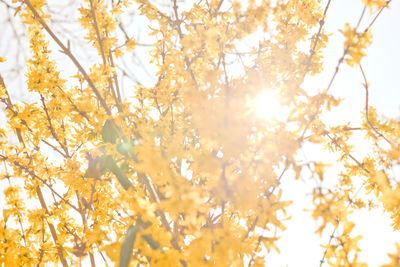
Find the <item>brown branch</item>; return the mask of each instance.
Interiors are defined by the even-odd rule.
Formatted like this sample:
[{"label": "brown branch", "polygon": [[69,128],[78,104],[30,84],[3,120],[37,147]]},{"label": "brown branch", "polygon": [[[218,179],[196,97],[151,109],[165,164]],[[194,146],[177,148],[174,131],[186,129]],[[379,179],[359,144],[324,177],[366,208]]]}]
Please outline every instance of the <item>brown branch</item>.
[{"label": "brown branch", "polygon": [[[76,191],[76,195],[79,209],[82,221],[83,227],[84,227],[83,232],[84,233],[86,232],[87,226],[86,213],[86,209],[85,207],[81,205],[81,201],[79,196],[78,191]],[[92,252],[88,251],[89,256],[91,264],[92,267],[96,267],[94,256]]]},{"label": "brown branch", "polygon": [[365,166],[353,156],[352,155],[352,154],[345,151],[343,149],[340,145],[341,144],[338,144],[337,140],[331,137],[328,132],[325,132],[325,135],[330,139],[332,143],[344,153],[345,153],[345,155],[352,159],[358,166],[359,167],[365,171],[366,173],[370,173],[370,171],[364,167]]},{"label": "brown branch", "polygon": [[[44,180],[38,176],[32,171],[28,168],[20,164],[18,161],[14,160],[13,163],[14,165],[28,173],[33,178],[38,180],[49,188],[49,190],[62,200],[64,202],[72,208],[77,211],[80,212],[78,208],[76,207],[63,197],[54,190],[51,185],[50,185]],[[8,158],[8,157],[1,155],[0,156],[2,160],[7,160]]]},{"label": "brown branch", "polygon": [[[131,39],[128,34],[122,23],[122,22],[117,20],[118,24],[118,26],[122,32],[125,38],[125,43],[114,48],[113,51],[116,49],[118,49],[124,47],[128,42]],[[135,39],[135,46],[150,47],[154,47],[155,45],[153,44],[137,43]]]},{"label": "brown branch", "polygon": [[95,13],[95,9],[93,5],[93,0],[90,0],[90,4],[93,21],[93,27],[95,28],[97,39],[97,43],[98,41],[100,51],[103,61],[104,68],[107,64],[105,63],[107,63],[103,47],[102,39],[100,33],[98,26],[96,17]]},{"label": "brown branch", "polygon": [[57,86],[57,87],[67,98],[70,103],[77,112],[83,117],[87,119],[87,121],[89,121],[89,117],[88,117],[86,112],[80,110],[71,99],[64,91],[61,87]]},{"label": "brown branch", "polygon": [[45,103],[45,100],[42,94],[40,94],[42,105],[43,103],[43,108],[45,112],[47,120],[49,124],[49,127],[51,134],[56,141],[58,142],[65,153],[66,156],[69,157],[69,153],[67,148],[64,143],[62,143],[54,129],[47,107]]},{"label": "brown branch", "polygon": [[[181,24],[181,22],[178,17],[178,7],[176,1],[177,0],[173,0],[173,7],[176,19],[177,20],[173,21],[167,16],[166,16],[160,12],[163,16],[162,17],[166,18],[172,27],[176,27],[179,37],[182,40],[184,38],[184,34],[183,34],[180,26]],[[185,57],[185,61],[186,67],[193,81],[194,85],[197,90],[199,90],[199,87],[195,76],[193,71],[191,67],[191,63],[186,54]],[[183,46],[181,50],[183,51]]]},{"label": "brown branch", "polygon": [[57,152],[64,157],[67,157],[67,155],[65,154],[56,147],[47,141],[48,140],[42,139],[41,141],[52,148]]},{"label": "brown branch", "polygon": [[[64,257],[64,250],[61,244],[58,244],[58,239],[56,230],[53,224],[48,221],[47,221],[51,234],[55,244],[57,247],[58,254],[62,263],[63,267],[67,267],[69,265]],[[49,214],[49,212],[46,204],[41,190],[39,186],[37,186],[36,189],[37,195],[39,199],[39,201],[43,209],[45,210],[46,214]]]},{"label": "brown branch", "polygon": [[[21,219],[21,216],[18,212],[17,214],[18,221],[21,231],[21,235],[24,241],[25,247],[27,247],[25,231],[23,227]],[[7,178],[10,188],[12,186],[11,181],[9,175]],[[17,203],[14,203],[14,207],[19,210],[19,206],[18,208]],[[5,169],[7,169],[7,166],[5,162],[4,163]]]},{"label": "brown branch", "polygon": [[222,5],[224,0],[220,0],[217,7],[215,11],[215,16],[217,14],[220,9]]},{"label": "brown branch", "polygon": [[175,22],[179,28],[181,22],[179,18],[178,11],[177,0],[173,0],[173,7],[175,18]]},{"label": "brown branch", "polygon": [[[3,79],[1,75],[0,76],[0,84],[5,90],[7,98],[1,98],[1,100],[6,106],[14,115],[15,116],[17,116],[18,113],[13,109],[13,105],[11,101],[11,99]],[[20,128],[16,128],[15,130],[19,141],[25,148],[25,144],[24,141],[22,137],[21,130]],[[24,122],[24,121],[25,120],[21,121]]]},{"label": "brown branch", "polygon": [[[330,244],[332,241],[334,237],[335,232],[336,232],[338,225],[337,223],[337,225],[334,229],[330,236],[328,243],[328,246],[330,246]],[[322,267],[322,265],[324,262],[328,249],[327,247],[324,251],[322,259],[320,261],[320,266],[318,267]]]},{"label": "brown branch", "polygon": [[[93,200],[95,199],[93,199],[95,191],[96,185],[98,178],[95,178],[91,188],[91,192],[89,201],[88,205],[89,211],[92,206],[93,204]],[[89,218],[89,213],[88,216]]]},{"label": "brown branch", "polygon": [[393,145],[384,135],[375,128],[369,119],[369,87],[367,79],[364,71],[361,65],[361,63],[359,66],[364,80],[364,84],[363,84],[366,91],[365,104],[365,112],[366,120],[368,125],[377,135],[381,137],[387,142],[391,145]]},{"label": "brown branch", "polygon": [[[288,160],[286,160],[285,166],[278,178],[278,180],[277,178],[278,184],[273,186],[271,191],[266,195],[267,197],[271,196],[276,189],[278,187],[283,176],[288,169],[290,165]],[[263,232],[259,235],[257,244],[255,250],[254,248],[254,252],[256,252],[259,247],[261,244],[263,233],[265,229],[263,229]],[[256,253],[253,253],[249,261],[248,266],[249,267],[252,265],[252,262],[254,259],[255,254]],[[257,216],[254,223],[253,224],[252,228],[255,228],[256,226],[256,222],[258,221],[259,217]],[[250,233],[250,228],[249,230],[243,240],[247,238],[248,237]],[[267,218],[264,224],[264,226],[267,224],[269,219]]]},{"label": "brown branch", "polygon": [[[334,72],[326,89],[327,93],[330,89],[339,71],[340,67],[344,60],[350,47],[348,45],[344,50],[343,54],[339,60]],[[321,105],[319,105],[316,110],[311,116],[309,121],[306,125],[300,138],[300,140],[304,140],[304,137],[306,132],[311,125],[312,123],[315,119],[321,108]],[[372,26],[383,10],[383,9],[387,7],[391,1],[392,0],[389,0],[384,7],[382,7],[378,13],[372,21],[366,29],[365,27],[364,33],[368,31]],[[358,22],[356,30],[358,28],[362,18],[364,16],[365,12],[365,8],[364,8]]]},{"label": "brown branch", "polygon": [[[0,101],[4,103],[5,104],[7,109],[15,115],[13,116],[18,116],[18,112],[13,109],[13,105],[12,105],[8,91],[6,89],[6,94],[7,98],[2,98]],[[50,143],[46,140],[45,139],[41,139],[41,141],[52,148],[57,152],[64,157],[67,157],[67,155],[65,154],[56,147]],[[20,128],[16,128],[15,130],[19,141],[25,146],[21,133],[21,129]],[[28,126],[27,122],[23,119],[21,119],[21,123],[31,132],[33,132],[31,128]],[[0,84],[5,88],[6,88],[4,82],[4,81],[0,74]],[[36,149],[38,149],[37,146]]]},{"label": "brown branch", "polygon": [[[339,73],[340,67],[342,64],[348,51],[348,47],[346,47],[340,59],[339,59],[334,72],[332,76],[326,89],[326,92],[328,92],[331,88],[334,81],[338,73]],[[316,118],[322,107],[321,103],[320,105],[318,105],[316,110],[315,111],[310,117],[310,119],[306,125],[304,129],[300,138],[300,140],[303,140],[306,133],[306,132]]]},{"label": "brown branch", "polygon": [[[93,26],[95,29],[97,40],[102,58],[103,62],[104,69],[106,68],[107,64],[107,62],[103,46],[103,39],[101,36],[96,17],[95,10],[96,8],[93,4],[93,0],[90,0],[90,4],[93,21]],[[113,85],[111,77],[110,76],[108,80],[109,82],[109,88],[115,100],[119,112],[122,112],[119,99],[118,98]],[[112,62],[112,55],[110,50],[109,52],[109,56]],[[113,79],[117,82],[115,75]]]},{"label": "brown branch", "polygon": [[358,130],[362,130],[362,128],[360,127],[347,127],[347,126],[341,129],[344,131],[351,131]]},{"label": "brown branch", "polygon": [[170,106],[171,120],[171,136],[173,136],[175,131],[175,122],[173,109],[173,105],[171,102]]},{"label": "brown branch", "polygon": [[319,22],[320,25],[314,41],[314,43],[311,49],[310,50],[310,56],[309,56],[305,71],[305,75],[308,71],[311,63],[311,61],[315,53],[316,48],[318,43],[320,39],[320,36],[322,32],[322,29],[325,23],[325,18],[331,2],[331,0],[329,0],[324,10],[323,17]]},{"label": "brown branch", "polygon": [[[338,217],[336,217],[336,221],[337,223],[333,230],[331,234],[328,243],[328,245],[329,247],[334,237],[334,235],[338,227],[340,222]],[[346,204],[346,209],[351,205],[349,204],[353,203],[353,200],[357,195],[360,191],[362,189],[363,185],[361,185],[357,190],[353,196],[354,197],[347,197],[350,199],[348,199],[349,201],[347,205]],[[322,267],[322,263],[323,264],[327,253],[328,247],[326,247],[323,254],[322,258],[321,258],[319,267]]]},{"label": "brown branch", "polygon": [[[154,187],[149,178],[143,173],[138,173],[138,177],[143,181],[150,195],[150,199],[154,202],[156,203],[160,203],[160,200],[155,188]],[[171,232],[171,229],[167,219],[166,218],[165,214],[160,210],[157,210],[156,213],[160,218],[163,225],[166,229],[167,231]]]},{"label": "brown branch", "polygon": [[[120,111],[121,112],[122,112],[122,108],[120,107],[121,99],[120,86],[119,88],[118,78],[117,76],[113,74],[112,76],[114,80],[115,85],[116,87],[117,97],[116,101],[117,107]],[[111,66],[115,69],[116,67],[114,63],[113,56],[112,57],[112,52],[110,49],[109,53],[110,61]]]},{"label": "brown branch", "polygon": [[384,9],[388,7],[392,0],[388,0],[390,1],[386,1],[386,5],[382,7],[374,18],[370,23],[368,27],[363,31],[366,32],[370,29],[377,19],[381,14]]},{"label": "brown branch", "polygon": [[106,259],[100,249],[98,247],[98,251],[102,258],[106,266],[108,267],[108,265]]},{"label": "brown branch", "polygon": [[108,115],[111,115],[111,111],[107,105],[105,101],[89,76],[82,66],[72,53],[69,46],[67,48],[53,32],[49,27],[42,17],[40,16],[29,0],[20,0],[27,5],[34,15],[35,17],[38,21],[52,38],[58,45],[62,50],[63,53],[69,57],[82,74],[85,79],[88,83],[90,87],[95,94],[101,105]]},{"label": "brown branch", "polygon": [[362,11],[362,13],[356,25],[355,29],[358,29],[361,23],[363,17],[364,17],[366,9],[367,9],[367,5],[364,5],[364,7]]},{"label": "brown branch", "polygon": [[[36,178],[49,188],[54,195],[56,195],[69,206],[78,211],[80,211],[68,201],[57,193],[50,185],[46,183],[46,181],[37,176],[34,172],[23,166],[16,161],[12,162],[20,169],[25,171],[30,174],[32,178]],[[62,245],[57,243],[58,238],[57,233],[53,224],[49,222],[47,222],[54,242],[57,247],[58,252],[61,262],[64,267],[69,266],[64,256],[64,251]],[[37,195],[39,199],[40,204],[47,214],[49,214],[49,212],[42,193],[41,189],[38,185],[36,188]],[[14,113],[15,117],[19,114],[12,108],[13,106],[10,97],[7,90],[6,91],[7,98],[3,100],[9,110]],[[19,128],[16,129],[19,141],[24,147],[25,145],[22,137],[21,132]],[[64,154],[45,140],[41,140],[53,148],[61,154],[65,156]],[[49,119],[49,115],[46,107],[44,103],[44,99],[41,94],[41,98],[46,111],[46,115],[47,115]],[[4,79],[0,76],[0,81],[1,85],[5,88]],[[21,122],[31,131],[30,129],[24,120]],[[7,157],[1,155],[2,159],[6,161]],[[51,120],[49,120],[50,125],[54,132],[54,129],[51,124]],[[43,250],[41,253],[41,259],[42,257]]]}]

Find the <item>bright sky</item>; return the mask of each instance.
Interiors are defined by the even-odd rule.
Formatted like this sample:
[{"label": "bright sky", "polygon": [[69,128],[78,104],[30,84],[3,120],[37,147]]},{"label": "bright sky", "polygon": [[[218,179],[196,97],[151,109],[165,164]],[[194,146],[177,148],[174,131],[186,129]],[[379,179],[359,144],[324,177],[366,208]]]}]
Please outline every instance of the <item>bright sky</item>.
[{"label": "bright sky", "polygon": [[[400,36],[397,29],[400,24],[400,1],[392,1],[391,9],[384,11],[373,26],[373,43],[367,51],[367,58],[363,58],[362,65],[370,83],[369,98],[369,103],[377,109],[378,113],[390,117],[398,117],[400,102],[400,77],[396,63],[400,61]],[[318,266],[324,251],[319,245],[321,241],[326,244],[329,239],[330,231],[324,233],[321,239],[313,233],[318,227],[308,212],[302,210],[307,207],[311,207],[310,196],[305,195],[310,189],[309,184],[289,178],[283,181],[284,198],[294,200],[294,203],[288,211],[292,216],[291,221],[286,224],[287,228],[278,244],[281,250],[280,254],[273,252],[267,256],[269,264],[266,266]],[[360,211],[351,216],[356,224],[353,234],[365,236],[359,243],[361,250],[359,259],[366,262],[371,266],[378,266],[388,262],[387,254],[395,251],[395,241],[400,242],[400,231],[393,232],[389,215],[379,211],[374,212]],[[343,29],[346,22],[350,22],[352,26],[356,25],[363,8],[360,0],[332,0],[327,16],[325,28],[327,33],[334,33],[325,54],[324,72],[317,77],[313,77],[305,84],[315,89],[322,89],[326,87],[333,73],[337,63],[343,52],[343,37],[337,30]],[[330,92],[344,99],[340,107],[327,117],[334,124],[343,124],[349,121],[354,128],[360,125],[361,112],[363,111],[365,103],[365,90],[361,84],[363,80],[359,69],[343,65],[332,87]],[[314,159],[329,158],[326,154],[311,148],[305,150],[306,158],[310,161]],[[364,29],[371,21],[371,17],[365,16],[360,29]],[[356,153],[357,157],[362,159],[365,148],[360,147]],[[336,171],[330,170],[327,179],[334,180]],[[356,142],[362,146],[362,134]]]}]

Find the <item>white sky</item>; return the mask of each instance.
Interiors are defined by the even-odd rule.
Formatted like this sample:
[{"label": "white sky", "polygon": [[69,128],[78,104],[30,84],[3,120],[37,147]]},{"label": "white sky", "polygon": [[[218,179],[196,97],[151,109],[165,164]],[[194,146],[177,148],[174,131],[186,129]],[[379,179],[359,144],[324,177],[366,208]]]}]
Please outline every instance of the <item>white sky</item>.
[{"label": "white sky", "polygon": [[[378,113],[390,117],[398,117],[400,102],[400,80],[399,69],[396,63],[400,61],[400,37],[398,29],[400,22],[400,1],[392,1],[391,8],[383,12],[373,26],[373,43],[367,51],[367,57],[362,60],[364,70],[370,83],[369,96],[369,103],[377,109]],[[281,250],[280,254],[273,252],[267,256],[268,260],[266,266],[318,266],[324,251],[319,245],[321,241],[326,245],[332,230],[324,233],[321,239],[313,233],[318,227],[308,212],[302,211],[306,207],[311,207],[310,196],[306,197],[305,193],[310,191],[310,186],[301,181],[294,181],[290,179],[283,180],[284,198],[295,201],[289,211],[293,218],[286,224],[287,228],[278,244]],[[367,262],[369,266],[377,266],[389,262],[387,254],[395,252],[395,241],[400,242],[400,231],[392,232],[390,216],[379,211],[373,212],[361,211],[356,213],[351,217],[356,224],[352,233],[365,236],[359,243],[362,250],[359,256],[359,260]],[[334,34],[331,38],[325,54],[325,62],[323,74],[310,78],[306,84],[315,89],[322,89],[326,87],[333,73],[337,63],[343,52],[343,35],[337,31],[343,29],[346,22],[350,22],[352,26],[355,26],[363,8],[360,0],[332,0],[326,19],[325,32]],[[361,114],[364,110],[365,100],[365,89],[361,84],[363,80],[359,69],[343,65],[332,87],[330,92],[344,99],[340,107],[328,116],[329,120],[334,124],[343,124],[350,121],[352,126],[356,127],[360,126]],[[308,160],[317,159],[321,160],[326,154],[321,154],[312,149],[304,149]],[[360,28],[363,30],[372,18],[366,15]],[[361,147],[356,155],[362,159],[365,148]],[[335,179],[334,174],[338,172],[332,169],[327,179]],[[357,143],[362,144],[361,136]]]}]

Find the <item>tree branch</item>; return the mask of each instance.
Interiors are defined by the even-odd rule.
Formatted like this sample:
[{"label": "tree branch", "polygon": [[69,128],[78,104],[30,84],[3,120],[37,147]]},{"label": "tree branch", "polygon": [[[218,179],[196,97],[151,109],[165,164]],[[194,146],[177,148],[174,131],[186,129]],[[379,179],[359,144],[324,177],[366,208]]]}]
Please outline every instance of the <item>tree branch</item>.
[{"label": "tree branch", "polygon": [[108,115],[111,115],[111,111],[102,97],[100,93],[87,73],[72,53],[69,46],[67,48],[53,32],[49,27],[42,17],[40,16],[29,0],[20,0],[27,5],[34,15],[38,21],[53,39],[59,46],[61,48],[63,53],[68,56],[79,70],[85,79],[88,83],[90,87],[95,94],[101,105]]}]

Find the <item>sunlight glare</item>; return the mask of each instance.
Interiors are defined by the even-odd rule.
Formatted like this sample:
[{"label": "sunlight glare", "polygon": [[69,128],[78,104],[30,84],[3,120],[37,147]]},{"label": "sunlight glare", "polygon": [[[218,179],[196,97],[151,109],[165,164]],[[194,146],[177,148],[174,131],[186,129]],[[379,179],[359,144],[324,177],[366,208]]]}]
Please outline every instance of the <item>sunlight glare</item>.
[{"label": "sunlight glare", "polygon": [[283,107],[281,106],[277,97],[274,93],[269,91],[265,91],[259,95],[254,99],[253,106],[255,110],[257,115],[261,118],[268,119],[273,119],[284,120],[285,118],[285,113],[286,113]]}]

